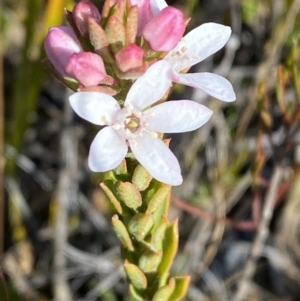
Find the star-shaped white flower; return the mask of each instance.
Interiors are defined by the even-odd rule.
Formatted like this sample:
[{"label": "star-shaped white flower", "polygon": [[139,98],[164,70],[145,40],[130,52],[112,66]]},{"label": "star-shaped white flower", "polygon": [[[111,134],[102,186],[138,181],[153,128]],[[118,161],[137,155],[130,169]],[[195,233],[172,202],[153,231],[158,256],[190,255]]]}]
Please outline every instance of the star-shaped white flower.
[{"label": "star-shaped white flower", "polygon": [[230,37],[232,28],[214,23],[206,23],[194,29],[185,36],[182,39],[174,49],[168,53],[164,59],[170,63],[172,67],[172,81],[193,87],[201,89],[210,95],[221,100],[228,102],[234,101],[236,97],[235,93],[231,84],[228,80],[218,75],[206,72],[200,73],[179,73],[202,61],[222,48],[226,44]]},{"label": "star-shaped white flower", "polygon": [[120,107],[118,103],[112,96],[98,92],[80,92],[73,94],[70,98],[70,104],[77,114],[83,118],[95,124],[105,127],[97,134],[90,147],[89,164],[91,170],[102,172],[111,170],[118,166],[126,155],[129,147],[138,161],[146,168],[153,177],[162,182],[172,185],[180,185],[182,181],[181,170],[177,159],[163,141],[158,138],[158,133],[176,133],[194,130],[200,127],[208,121],[212,114],[211,110],[200,104],[189,100],[169,101],[150,107],[164,96],[171,84],[169,62],[162,60],[149,68],[132,86],[125,100],[124,107]]}]

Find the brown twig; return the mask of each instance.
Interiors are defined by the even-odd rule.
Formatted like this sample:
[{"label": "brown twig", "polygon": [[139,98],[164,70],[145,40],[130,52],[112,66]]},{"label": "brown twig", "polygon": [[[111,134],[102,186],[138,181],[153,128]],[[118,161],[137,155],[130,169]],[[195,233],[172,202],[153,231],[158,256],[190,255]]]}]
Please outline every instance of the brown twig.
[{"label": "brown twig", "polygon": [[274,207],[276,203],[278,188],[282,178],[282,169],[280,166],[276,166],[272,176],[269,188],[267,193],[259,226],[258,231],[253,244],[251,252],[250,257],[244,269],[243,275],[241,280],[239,281],[237,291],[232,300],[235,301],[241,301],[245,299],[248,293],[250,285],[250,281],[255,272],[257,261],[262,252],[262,250],[269,235],[269,226],[273,215]]},{"label": "brown twig", "polygon": [[175,205],[186,212],[187,212],[193,215],[197,216],[217,222],[223,221],[227,226],[230,226],[236,228],[240,230],[251,231],[256,228],[255,227],[255,223],[252,221],[236,221],[226,218],[220,218],[213,214],[208,212],[207,211],[189,204],[178,198],[174,196],[172,196],[171,200],[174,205]]}]

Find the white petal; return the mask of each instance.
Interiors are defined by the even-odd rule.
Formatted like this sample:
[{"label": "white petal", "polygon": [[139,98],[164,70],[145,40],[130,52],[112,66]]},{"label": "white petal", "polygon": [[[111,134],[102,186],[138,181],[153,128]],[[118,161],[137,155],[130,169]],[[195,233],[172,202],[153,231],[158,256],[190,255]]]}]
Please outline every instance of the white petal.
[{"label": "white petal", "polygon": [[125,105],[126,107],[130,104],[142,110],[143,109],[149,106],[163,97],[171,85],[171,81],[172,67],[166,60],[162,60],[155,63],[149,67],[145,74],[138,78],[133,85],[129,91],[126,98]]},{"label": "white petal", "polygon": [[231,34],[231,28],[229,27],[214,23],[206,23],[202,25],[189,32],[168,55],[165,57],[171,64],[177,72],[181,71],[194,65],[221,49],[225,45],[229,39]]},{"label": "white petal", "polygon": [[181,184],[182,182],[181,170],[178,161],[174,155],[170,150],[164,143],[164,142],[156,138],[151,137],[148,133],[144,133],[144,135],[136,138],[132,141],[129,141],[131,149],[136,158],[148,171],[154,178],[161,182],[176,186]]},{"label": "white petal", "polygon": [[77,92],[69,97],[70,104],[73,109],[79,116],[88,121],[98,125],[108,125],[112,124],[115,116],[120,109],[120,107],[115,99],[111,96],[103,93],[97,92]]},{"label": "white petal", "polygon": [[216,98],[226,102],[230,102],[235,101],[236,97],[235,93],[231,84],[228,80],[221,76],[215,74],[209,73],[203,72],[205,73],[199,73],[179,74],[175,75],[173,79],[175,82],[192,87],[201,89],[210,95]]},{"label": "white petal", "polygon": [[158,14],[161,10],[168,6],[168,4],[163,0],[151,0],[151,9],[154,16]]},{"label": "white petal", "polygon": [[158,105],[145,111],[144,115],[146,118],[147,125],[147,129],[164,133],[175,133],[191,131],[196,129],[200,127],[208,121],[212,114],[212,111],[204,106],[196,102],[185,100],[179,101],[169,101]]},{"label": "white petal", "polygon": [[101,130],[96,136],[91,145],[89,155],[89,166],[92,171],[98,172],[102,172],[111,170],[118,166],[127,154],[128,148],[125,139],[121,138],[112,128],[113,127],[108,126]]}]

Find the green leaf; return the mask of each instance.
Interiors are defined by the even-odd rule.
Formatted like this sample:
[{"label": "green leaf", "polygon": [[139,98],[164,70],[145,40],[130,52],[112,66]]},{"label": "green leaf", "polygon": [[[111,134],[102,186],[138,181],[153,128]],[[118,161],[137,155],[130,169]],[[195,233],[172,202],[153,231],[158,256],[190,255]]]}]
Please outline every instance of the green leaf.
[{"label": "green leaf", "polygon": [[141,165],[137,165],[137,166],[134,171],[132,179],[132,183],[136,186],[139,191],[143,191],[147,189],[152,179],[152,177],[146,169]]},{"label": "green leaf", "polygon": [[168,284],[158,289],[159,290],[155,293],[152,301],[165,301],[169,300],[169,298],[172,294],[174,290],[175,286],[175,282],[176,283],[174,278],[171,278],[168,283]]},{"label": "green leaf", "polygon": [[129,284],[129,290],[131,294],[131,296],[134,300],[135,301],[142,301],[144,300],[140,293],[138,292],[132,284]]},{"label": "green leaf", "polygon": [[117,214],[112,217],[112,222],[113,228],[117,236],[121,242],[128,250],[133,251],[134,251],[134,248],[128,232],[125,226],[119,219],[119,218]]},{"label": "green leaf", "polygon": [[163,241],[163,257],[161,262],[158,268],[158,272],[161,276],[167,273],[171,267],[178,249],[178,219],[175,220],[175,221],[168,226],[165,232],[164,238]]},{"label": "green leaf", "polygon": [[159,251],[162,247],[162,244],[166,228],[168,224],[168,221],[166,217],[162,215],[160,223],[157,227],[152,234],[151,241],[152,248],[157,251],[158,249]]},{"label": "green leaf", "polygon": [[157,211],[166,200],[169,197],[171,189],[171,186],[166,184],[162,184],[164,185],[160,188],[158,190],[154,195],[150,201],[147,209],[146,213],[153,213]]},{"label": "green leaf", "polygon": [[151,183],[151,187],[153,184],[154,192],[155,193],[149,194],[147,189],[147,200],[148,208],[150,205],[150,209],[146,209],[152,212],[155,221],[153,229],[156,229],[161,220],[161,216],[163,215],[167,216],[169,211],[169,207],[171,192],[170,194],[171,188],[169,185],[160,183],[153,180]]},{"label": "green leaf", "polygon": [[118,182],[116,186],[116,192],[121,201],[129,208],[134,209],[134,210],[139,207],[142,203],[142,198],[140,193],[138,190],[132,183],[128,182]]},{"label": "green leaf", "polygon": [[142,290],[147,288],[147,279],[144,273],[135,265],[131,263],[130,263],[126,260],[125,259],[124,265],[125,271],[129,279],[134,287],[139,290]]},{"label": "green leaf", "polygon": [[138,213],[129,221],[128,228],[129,232],[139,241],[144,239],[151,229],[154,223],[154,220],[152,214]]},{"label": "green leaf", "polygon": [[115,196],[108,186],[103,182],[99,184],[103,190],[110,201],[116,210],[121,216],[123,212],[122,207],[120,203]]},{"label": "green leaf", "polygon": [[168,300],[169,301],[180,301],[185,296],[189,286],[190,280],[190,276],[185,275],[183,276],[176,276],[174,277],[176,282],[174,291]]},{"label": "green leaf", "polygon": [[162,251],[154,252],[150,250],[146,250],[142,255],[139,260],[139,267],[144,271],[142,272],[148,273],[155,272],[161,260],[162,256]]}]

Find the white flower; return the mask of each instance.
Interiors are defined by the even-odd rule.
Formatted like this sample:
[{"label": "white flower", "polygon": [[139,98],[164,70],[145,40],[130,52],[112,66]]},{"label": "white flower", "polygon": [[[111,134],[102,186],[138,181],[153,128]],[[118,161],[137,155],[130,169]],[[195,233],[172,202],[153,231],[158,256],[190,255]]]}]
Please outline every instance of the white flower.
[{"label": "white flower", "polygon": [[178,44],[172,51],[170,51],[164,59],[170,63],[172,67],[172,81],[193,87],[201,89],[210,95],[221,100],[228,102],[234,101],[237,98],[230,82],[221,76],[207,72],[199,73],[191,73],[185,74],[180,72],[202,61],[222,48],[226,44],[230,37],[232,28],[214,23],[205,23],[188,33]]},{"label": "white flower", "polygon": [[126,98],[123,109],[112,96],[98,92],[80,92],[73,94],[70,98],[70,104],[77,114],[83,118],[95,124],[105,127],[97,134],[90,147],[89,164],[91,170],[102,172],[111,170],[118,166],[126,155],[129,147],[138,161],[146,168],[153,177],[162,182],[173,185],[180,185],[182,181],[180,166],[176,158],[163,141],[158,138],[158,133],[169,133],[184,132],[194,130],[206,123],[212,114],[211,110],[195,102],[187,100],[170,101],[149,107],[164,96],[171,84],[169,63],[163,60],[149,67],[146,73],[133,84]]}]

